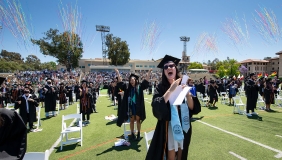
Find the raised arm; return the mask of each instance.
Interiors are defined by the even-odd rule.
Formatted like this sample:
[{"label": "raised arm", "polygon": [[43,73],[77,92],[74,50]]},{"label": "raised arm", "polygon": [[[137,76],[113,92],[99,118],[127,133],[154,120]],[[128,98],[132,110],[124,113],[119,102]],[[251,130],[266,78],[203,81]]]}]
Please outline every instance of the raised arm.
[{"label": "raised arm", "polygon": [[148,70],[150,71],[147,72],[147,75],[145,79],[149,82],[151,74],[152,68]]},{"label": "raised arm", "polygon": [[122,80],[122,79],[119,72],[117,68],[115,68],[115,71],[118,78],[118,82],[121,82]]}]

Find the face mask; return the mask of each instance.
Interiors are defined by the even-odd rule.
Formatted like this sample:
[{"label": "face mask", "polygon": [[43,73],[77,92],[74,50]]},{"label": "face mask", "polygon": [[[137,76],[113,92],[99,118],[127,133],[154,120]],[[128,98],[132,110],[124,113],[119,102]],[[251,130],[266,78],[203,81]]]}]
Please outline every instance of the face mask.
[{"label": "face mask", "polygon": [[24,91],[25,94],[30,93],[29,91]]},{"label": "face mask", "polygon": [[46,83],[50,85],[51,83],[52,82],[48,82]]}]

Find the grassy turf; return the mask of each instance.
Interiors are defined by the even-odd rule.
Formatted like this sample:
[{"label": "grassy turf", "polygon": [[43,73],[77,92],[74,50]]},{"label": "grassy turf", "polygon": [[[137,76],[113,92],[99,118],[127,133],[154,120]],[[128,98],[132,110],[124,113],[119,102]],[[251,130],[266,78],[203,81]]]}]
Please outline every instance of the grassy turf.
[{"label": "grassy turf", "polygon": [[[83,129],[83,146],[75,144],[65,146],[61,152],[57,146],[54,151],[50,156],[50,159],[107,159],[144,159],[146,155],[146,147],[144,137],[138,142],[131,142],[131,146],[113,147],[117,138],[123,134],[123,127],[117,127],[115,123],[105,120],[104,117],[111,114],[116,114],[117,111],[115,110],[107,96],[100,96],[97,102],[97,109],[99,113],[91,114],[91,124]],[[277,107],[271,107],[278,112],[269,113],[264,111],[257,110],[262,120],[255,118],[248,118],[243,115],[233,114],[233,107],[221,104],[219,101],[217,109],[209,109],[203,106],[202,112],[194,117],[202,121],[212,125],[237,134],[253,140],[276,149],[282,150],[281,138],[274,135],[282,135],[282,109]],[[189,159],[234,159],[238,159],[228,152],[233,152],[247,159],[277,159],[274,157],[277,153],[218,130],[203,124],[195,120],[192,124],[193,132],[189,152]],[[76,112],[76,104],[71,106],[66,110],[62,111],[57,117],[42,121],[42,132],[28,134],[28,151],[43,151],[50,148],[55,141],[59,138],[61,129],[61,115],[71,114]],[[142,125],[142,137],[144,132],[153,130],[156,124],[157,120],[153,117],[150,104],[152,99],[152,95],[145,95],[146,112],[147,118]],[[106,95],[106,91],[104,90],[99,94]],[[243,101],[247,100],[243,96]],[[41,112],[43,117],[44,112]]]}]

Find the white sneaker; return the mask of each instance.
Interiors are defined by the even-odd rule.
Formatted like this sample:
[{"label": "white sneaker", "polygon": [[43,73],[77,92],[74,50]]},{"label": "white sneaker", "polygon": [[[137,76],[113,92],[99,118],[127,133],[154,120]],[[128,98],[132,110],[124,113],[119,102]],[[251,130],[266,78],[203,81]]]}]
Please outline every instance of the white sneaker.
[{"label": "white sneaker", "polygon": [[258,115],[256,112],[252,112],[252,115]]},{"label": "white sneaker", "polygon": [[245,114],[249,117],[251,117],[253,115],[249,113]]}]

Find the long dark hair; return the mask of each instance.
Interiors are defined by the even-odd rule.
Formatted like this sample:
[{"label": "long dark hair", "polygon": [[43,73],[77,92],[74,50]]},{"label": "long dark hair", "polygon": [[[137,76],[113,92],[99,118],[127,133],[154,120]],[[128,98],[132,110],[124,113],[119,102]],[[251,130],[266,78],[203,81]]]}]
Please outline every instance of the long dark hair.
[{"label": "long dark hair", "polygon": [[[130,82],[131,78],[134,78],[135,80],[135,87],[137,89],[137,88],[139,84],[139,80],[132,76],[129,78],[128,91],[130,92],[132,87],[133,88],[134,88],[131,84]],[[136,90],[136,91],[137,91],[137,90]]]},{"label": "long dark hair", "polygon": [[[164,69],[162,69],[162,76],[161,83],[164,88],[164,91],[167,91],[169,88],[171,84],[169,82],[166,76],[165,77]],[[180,78],[179,72],[177,66],[175,66],[176,72],[176,79],[175,79],[176,81],[179,77]]]}]

